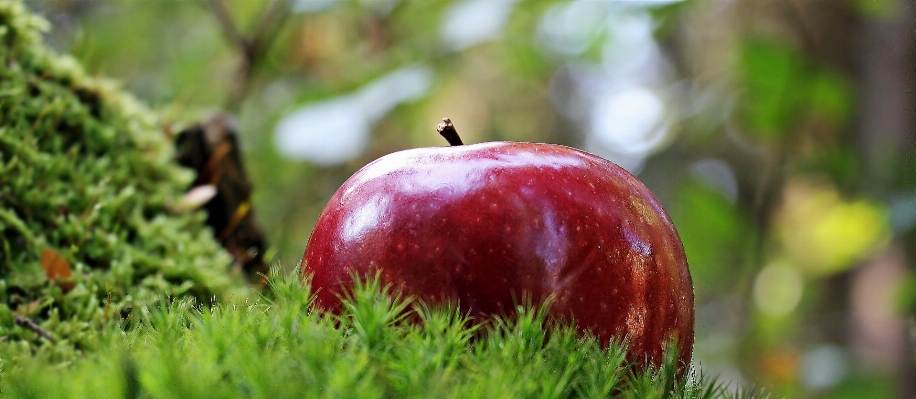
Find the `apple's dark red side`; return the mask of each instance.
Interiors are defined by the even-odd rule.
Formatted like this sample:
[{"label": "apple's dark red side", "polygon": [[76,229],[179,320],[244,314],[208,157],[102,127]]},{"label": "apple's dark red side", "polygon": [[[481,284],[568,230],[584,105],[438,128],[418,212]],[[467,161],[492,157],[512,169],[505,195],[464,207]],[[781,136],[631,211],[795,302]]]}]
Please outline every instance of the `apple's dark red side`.
[{"label": "apple's dark red side", "polygon": [[557,145],[521,143],[488,143],[467,146],[408,150],[389,155],[364,167],[346,182],[332,198],[317,223],[303,258],[302,274],[311,274],[319,305],[336,310],[340,289],[349,285],[351,272],[363,275],[380,270],[384,282],[424,300],[458,300],[461,306],[475,315],[503,314],[525,294],[538,301],[551,294],[556,298],[550,312],[557,317],[574,317],[579,328],[594,331],[604,342],[625,337],[630,341],[632,360],[660,362],[664,343],[675,336],[681,346],[681,360],[685,366],[690,361],[694,334],[693,288],[683,247],[671,220],[648,189],[632,175],[607,160],[581,151]]}]

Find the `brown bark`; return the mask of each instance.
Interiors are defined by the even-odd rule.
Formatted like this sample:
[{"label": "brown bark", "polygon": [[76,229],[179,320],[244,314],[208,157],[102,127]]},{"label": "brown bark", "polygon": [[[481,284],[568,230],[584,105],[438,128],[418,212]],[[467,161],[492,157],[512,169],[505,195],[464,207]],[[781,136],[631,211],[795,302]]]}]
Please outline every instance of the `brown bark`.
[{"label": "brown bark", "polygon": [[[876,197],[887,199],[897,192],[913,189],[905,177],[909,159],[914,159],[916,147],[916,53],[916,3],[904,0],[895,0],[893,13],[886,18],[866,18],[859,29],[858,42],[849,50],[859,57],[858,72],[859,115],[856,128],[858,140],[867,178],[863,182],[863,189]],[[916,398],[916,366],[914,362],[914,343],[904,327],[897,334],[904,352],[899,356],[897,398]],[[896,238],[893,247],[905,249],[899,261],[905,264],[910,273],[916,272],[916,248],[913,244],[914,234],[910,233]]]}]

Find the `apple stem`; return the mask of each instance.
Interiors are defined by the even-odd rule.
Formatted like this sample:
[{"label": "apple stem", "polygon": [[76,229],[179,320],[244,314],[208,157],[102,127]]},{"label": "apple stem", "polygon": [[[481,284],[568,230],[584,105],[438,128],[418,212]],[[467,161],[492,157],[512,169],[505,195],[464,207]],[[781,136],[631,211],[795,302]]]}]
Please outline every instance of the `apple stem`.
[{"label": "apple stem", "polygon": [[449,118],[443,118],[442,122],[438,124],[437,130],[439,134],[443,136],[448,142],[452,146],[459,146],[464,144],[461,139]]}]

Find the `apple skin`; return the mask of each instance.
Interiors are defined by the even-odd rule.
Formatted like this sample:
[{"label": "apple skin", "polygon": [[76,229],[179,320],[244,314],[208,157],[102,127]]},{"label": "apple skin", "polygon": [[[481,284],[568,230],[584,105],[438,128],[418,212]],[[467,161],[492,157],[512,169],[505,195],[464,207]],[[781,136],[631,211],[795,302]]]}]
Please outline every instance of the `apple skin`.
[{"label": "apple skin", "polygon": [[690,363],[694,336],[693,288],[683,247],[675,228],[657,200],[637,178],[608,160],[572,148],[549,144],[496,142],[470,145],[405,150],[382,157],[359,170],[336,192],[319,218],[307,246],[300,272],[303,277],[310,276],[319,307],[339,311],[341,292],[352,285],[351,275],[367,276],[380,271],[382,282],[426,302],[458,301],[462,310],[474,316],[505,314],[526,294],[536,301],[555,296],[549,315],[558,318],[574,317],[579,330],[590,330],[603,341],[628,337],[631,361],[658,365],[663,357],[663,344],[674,335],[681,346],[679,355],[682,366]]}]

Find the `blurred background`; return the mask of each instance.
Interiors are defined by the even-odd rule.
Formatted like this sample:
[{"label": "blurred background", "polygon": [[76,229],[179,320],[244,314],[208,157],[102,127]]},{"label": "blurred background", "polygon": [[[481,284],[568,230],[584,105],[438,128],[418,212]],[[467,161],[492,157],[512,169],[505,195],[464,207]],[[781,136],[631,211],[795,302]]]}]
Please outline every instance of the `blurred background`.
[{"label": "blurred background", "polygon": [[313,225],[329,197],[355,170],[378,157],[404,148],[447,145],[434,130],[441,117],[450,117],[466,142],[509,140],[560,143],[602,155],[638,175],[667,207],[684,241],[697,293],[696,363],[722,381],[765,385],[782,396],[805,398],[916,398],[913,315],[916,311],[916,4],[910,0],[625,1],[575,0],[454,0],[122,1],[30,0],[27,4],[54,24],[46,39],[59,51],[73,54],[91,73],[112,77],[163,114],[173,132],[219,109],[237,117],[244,162],[255,187],[254,208],[270,240],[269,261],[291,270],[298,265]]}]

